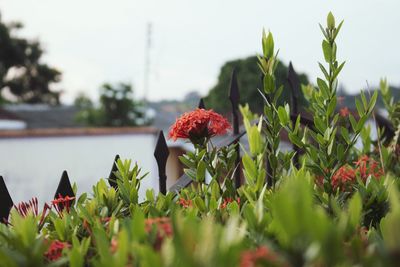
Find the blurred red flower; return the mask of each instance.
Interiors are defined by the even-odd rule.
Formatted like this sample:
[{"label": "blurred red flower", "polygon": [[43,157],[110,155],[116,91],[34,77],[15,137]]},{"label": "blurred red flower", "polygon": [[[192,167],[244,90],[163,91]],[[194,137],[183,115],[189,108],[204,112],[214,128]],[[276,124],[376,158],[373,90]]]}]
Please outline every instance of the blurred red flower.
[{"label": "blurred red flower", "polygon": [[157,251],[158,250],[160,249],[165,237],[171,237],[173,234],[173,229],[172,227],[170,218],[166,217],[160,217],[156,218],[149,218],[145,220],[145,229],[147,233],[151,233],[155,228],[156,234],[156,238],[154,243],[154,247]]},{"label": "blurred red flower", "polygon": [[358,161],[354,162],[356,169],[359,173],[361,178],[364,182],[366,181],[369,175],[370,175],[376,179],[380,179],[384,174],[384,173],[378,162],[373,159],[368,157],[367,155],[364,155],[360,157]]},{"label": "blurred red flower", "polygon": [[184,208],[188,208],[192,206],[192,200],[188,199],[187,201],[186,199],[181,197],[178,202],[178,204],[182,205],[180,206]]},{"label": "blurred red flower", "polygon": [[339,112],[340,116],[343,117],[347,117],[350,113],[348,107],[343,107],[345,108],[341,108]]},{"label": "blurred red flower", "polygon": [[206,138],[207,139],[217,135],[222,135],[228,132],[226,131],[232,128],[230,124],[227,119],[212,110],[198,109],[193,111],[185,113],[180,117],[176,121],[171,127],[169,133],[168,138],[173,139],[175,141],[179,138],[185,139],[189,139],[193,142],[197,143],[196,141],[200,139]]},{"label": "blurred red flower", "polygon": [[235,200],[233,198],[229,197],[227,199],[226,197],[223,201],[223,203],[221,203],[220,208],[221,209],[225,209],[229,203],[231,203],[235,201],[238,203],[239,206],[240,204],[240,198],[238,198]]},{"label": "blurred red flower", "polygon": [[[257,250],[251,251],[249,250],[242,252],[241,256],[240,267],[246,267],[267,266],[286,266],[283,264],[278,264],[279,260],[276,254],[272,252],[267,248],[265,246],[261,246],[256,249]],[[265,264],[269,264],[270,265],[265,265]]]},{"label": "blurred red flower", "polygon": [[62,252],[64,248],[68,248],[70,246],[68,243],[59,241],[60,240],[55,240],[53,241],[52,241],[48,249],[44,255],[49,261],[54,261],[58,259],[62,256]]},{"label": "blurred red flower", "polygon": [[356,181],[356,173],[352,167],[346,165],[341,167],[336,171],[331,180],[331,184],[334,190],[335,190],[339,187],[342,191],[344,191]]}]

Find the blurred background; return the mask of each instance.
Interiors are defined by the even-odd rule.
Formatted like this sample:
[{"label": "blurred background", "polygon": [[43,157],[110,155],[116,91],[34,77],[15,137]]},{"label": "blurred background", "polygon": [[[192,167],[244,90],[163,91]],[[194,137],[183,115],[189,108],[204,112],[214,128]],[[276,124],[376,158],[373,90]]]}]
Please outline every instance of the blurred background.
[{"label": "blurred background", "polygon": [[[92,184],[102,177],[108,177],[115,155],[120,154],[122,158],[131,158],[150,173],[143,186],[142,193],[148,188],[157,188],[157,173],[153,153],[159,129],[167,133],[170,126],[181,113],[196,108],[200,98],[204,98],[205,106],[227,115],[231,104],[227,100],[231,71],[237,69],[242,103],[248,102],[254,111],[262,110],[262,101],[257,90],[260,79],[256,55],[261,52],[261,36],[263,28],[273,33],[280,60],[276,75],[279,83],[286,87],[281,101],[288,102],[290,94],[287,81],[288,63],[292,62],[303,84],[314,84],[320,73],[317,62],[323,60],[321,45],[322,34],[317,23],[325,24],[326,14],[331,10],[338,20],[345,20],[338,41],[338,60],[347,62],[339,79],[340,107],[354,108],[354,97],[362,90],[377,90],[381,77],[386,77],[391,85],[395,99],[399,99],[400,75],[400,38],[396,30],[400,25],[400,2],[396,0],[278,1],[229,1],[225,0],[181,1],[143,1],[121,0],[108,1],[0,0],[0,171],[15,201],[27,200],[36,195],[43,201],[50,200],[63,170],[67,169],[71,180],[77,183],[79,192],[89,191]],[[185,142],[169,142],[170,154],[167,169],[169,186],[182,174],[182,167],[177,157],[190,148]]]}]

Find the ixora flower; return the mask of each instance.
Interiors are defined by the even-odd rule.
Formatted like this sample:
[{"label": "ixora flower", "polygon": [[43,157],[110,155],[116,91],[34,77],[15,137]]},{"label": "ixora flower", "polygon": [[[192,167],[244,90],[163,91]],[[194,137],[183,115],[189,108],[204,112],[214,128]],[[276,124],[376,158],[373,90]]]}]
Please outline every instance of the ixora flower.
[{"label": "ixora flower", "polygon": [[345,108],[341,108],[339,112],[340,116],[343,117],[347,117],[350,113],[349,109],[347,108],[349,107],[343,107]]},{"label": "ixora flower", "polygon": [[335,191],[338,187],[339,188],[343,191],[345,191],[350,186],[351,188],[352,184],[356,181],[356,173],[354,169],[347,165],[346,165],[339,168],[332,177],[331,181],[331,185]]},{"label": "ixora flower", "polygon": [[187,201],[186,199],[181,197],[178,201],[178,202],[176,203],[181,205],[181,207],[186,208],[192,207],[192,200],[188,199]]},{"label": "ixora flower", "polygon": [[331,183],[334,190],[339,187],[343,192],[353,185],[356,180],[357,175],[365,183],[368,177],[370,176],[376,179],[380,179],[384,174],[383,170],[380,167],[379,163],[373,159],[363,154],[358,160],[354,162],[355,168],[347,165],[343,166],[336,171],[332,178]]},{"label": "ixora flower", "polygon": [[284,264],[280,262],[276,254],[270,251],[267,247],[263,246],[259,247],[255,250],[249,250],[242,252],[241,257],[240,267],[246,267],[267,266],[285,266]]},{"label": "ixora flower", "polygon": [[62,252],[64,248],[68,248],[71,245],[65,242],[62,242],[58,240],[53,240],[55,241],[52,241],[48,249],[44,255],[49,261],[54,261],[58,259],[62,256]]},{"label": "ixora flower", "polygon": [[185,113],[180,117],[176,121],[171,127],[168,137],[175,141],[180,138],[185,139],[190,139],[191,142],[195,144],[204,144],[204,141],[214,136],[226,134],[228,130],[232,128],[230,124],[227,119],[212,110],[198,109],[193,111]]},{"label": "ixora flower", "polygon": [[240,198],[237,198],[235,201],[233,198],[229,197],[227,198],[225,198],[221,204],[220,207],[220,209],[225,209],[228,205],[228,204],[233,202],[236,201],[239,206],[240,204]]},{"label": "ixora flower", "polygon": [[75,198],[76,197],[70,197],[68,196],[64,197],[60,194],[56,200],[55,198],[52,202],[52,205],[55,209],[60,217],[62,216],[62,211],[65,209],[68,213],[70,210],[70,209],[72,202]]},{"label": "ixora flower", "polygon": [[374,159],[370,158],[366,155],[364,155],[360,157],[358,161],[354,162],[355,166],[356,166],[362,180],[365,182],[369,175],[377,179],[380,179],[384,174],[383,170],[380,168],[380,164],[376,161]]},{"label": "ixora flower", "polygon": [[[30,214],[34,215],[36,218],[39,214],[38,203],[38,199],[35,197],[28,202],[21,202],[16,205],[13,206],[22,217],[26,217]],[[48,213],[48,211],[52,208],[46,203],[45,203],[39,223],[39,226],[43,225],[45,219]]]},{"label": "ixora flower", "polygon": [[145,220],[145,229],[147,233],[151,233],[154,229],[155,233],[155,238],[153,246],[157,251],[160,250],[161,246],[163,242],[166,237],[172,237],[173,233],[173,229],[172,227],[170,218],[166,217],[159,217],[157,218],[149,218]]}]

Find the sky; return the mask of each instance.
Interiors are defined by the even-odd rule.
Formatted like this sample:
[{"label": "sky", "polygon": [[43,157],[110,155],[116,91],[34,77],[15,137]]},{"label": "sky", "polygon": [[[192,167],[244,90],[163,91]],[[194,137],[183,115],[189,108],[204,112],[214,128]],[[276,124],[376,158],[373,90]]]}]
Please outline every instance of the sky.
[{"label": "sky", "polygon": [[[200,1],[186,0],[67,0],[0,0],[0,9],[3,21],[22,21],[26,26],[18,35],[40,40],[46,51],[43,61],[61,70],[63,74],[62,82],[56,87],[64,91],[62,97],[63,103],[72,103],[76,95],[82,92],[94,99],[98,96],[99,86],[105,82],[128,82],[133,84],[136,97],[141,98],[146,94],[149,100],[182,99],[189,91],[198,90],[203,96],[216,83],[220,68],[226,61],[261,53],[261,35],[263,28],[272,32],[281,58],[285,63],[292,61],[296,70],[308,74],[312,81],[321,75],[317,62],[324,60],[321,48],[322,36],[318,23],[325,24],[327,12],[332,11],[338,21],[344,19],[344,24],[337,40],[339,61],[345,60],[346,64],[339,78],[340,84],[350,92],[356,92],[368,85],[376,86],[381,77],[386,77],[391,84],[400,86],[400,36],[397,31],[400,26],[400,0],[281,0],[277,1],[257,0],[204,0]],[[152,23],[149,82],[148,93],[144,92],[146,31],[148,23]]]}]

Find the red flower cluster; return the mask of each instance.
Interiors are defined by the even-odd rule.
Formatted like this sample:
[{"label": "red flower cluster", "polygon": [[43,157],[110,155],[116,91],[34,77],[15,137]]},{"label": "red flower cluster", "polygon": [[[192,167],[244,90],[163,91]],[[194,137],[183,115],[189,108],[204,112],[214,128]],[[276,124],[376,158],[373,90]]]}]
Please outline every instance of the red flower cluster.
[{"label": "red flower cluster", "polygon": [[168,138],[172,139],[175,141],[179,138],[186,139],[190,139],[191,141],[195,141],[204,138],[210,138],[217,135],[222,135],[226,133],[228,129],[231,129],[231,125],[224,117],[217,113],[211,110],[199,109],[190,112],[184,113],[181,117],[177,119],[175,123],[171,126]]},{"label": "red flower cluster", "polygon": [[158,250],[160,249],[165,237],[170,237],[173,235],[173,231],[171,223],[170,218],[166,217],[161,217],[157,218],[149,218],[145,220],[145,229],[147,233],[149,233],[154,229],[156,229],[156,239],[154,244],[154,248]]},{"label": "red flower cluster", "polygon": [[[19,204],[15,205],[13,206],[22,217],[25,217],[31,212],[35,217],[39,215],[38,203],[38,199],[35,197],[28,202],[20,202]],[[43,224],[48,212],[51,208],[46,202],[44,206],[39,224],[39,226]]]},{"label": "red flower cluster", "polygon": [[62,211],[65,209],[68,213],[70,210],[70,209],[72,202],[75,198],[76,197],[68,197],[70,196],[63,197],[60,193],[58,198],[53,200],[52,203],[52,205],[55,209],[60,217],[62,217]]},{"label": "red flower cluster", "polygon": [[343,117],[347,117],[350,113],[348,107],[343,107],[345,108],[341,108],[339,112],[340,116]]},{"label": "red flower cluster", "polygon": [[380,179],[384,174],[383,170],[380,167],[379,163],[373,159],[365,155],[360,157],[358,161],[354,162],[356,168],[353,168],[347,165],[343,166],[336,171],[331,180],[331,185],[335,191],[338,187],[343,191],[350,188],[356,180],[357,174],[361,179],[365,183],[368,177],[371,176],[376,179]]},{"label": "red flower cluster", "polygon": [[237,205],[240,205],[240,198],[238,198],[235,200],[229,197],[227,199],[226,197],[223,201],[223,203],[221,203],[220,208],[221,209],[225,209],[229,203],[231,203],[235,201],[239,204]]},{"label": "red flower cluster", "polygon": [[39,212],[38,207],[38,199],[35,197],[28,202],[21,202],[18,204],[13,206],[22,217],[26,217],[31,211],[34,216],[38,216]]},{"label": "red flower cluster", "polygon": [[331,184],[334,190],[339,187],[342,191],[344,191],[356,181],[356,173],[352,167],[346,165],[341,167],[336,171],[331,180]]},{"label": "red flower cluster", "polygon": [[54,261],[58,259],[62,256],[62,252],[64,248],[67,248],[71,246],[68,243],[59,241],[57,240],[53,240],[55,241],[52,241],[48,249],[44,255],[49,261]]},{"label": "red flower cluster", "polygon": [[260,246],[262,247],[258,247],[255,251],[250,251],[250,250],[242,252],[241,257],[240,267],[246,267],[267,266],[267,265],[264,264],[271,264],[269,265],[268,266],[273,266],[278,265],[280,266],[278,257],[272,252],[267,248],[264,246]]},{"label": "red flower cluster", "polygon": [[365,156],[360,157],[358,161],[354,162],[354,163],[358,170],[360,175],[361,179],[365,182],[369,175],[370,175],[378,179],[384,175],[384,171],[380,168],[380,164],[376,161],[374,159],[367,157],[369,156],[363,155]]},{"label": "red flower cluster", "polygon": [[188,199],[187,201],[186,199],[181,197],[178,202],[179,205],[180,203],[181,207],[186,208],[192,207],[192,200]]}]

